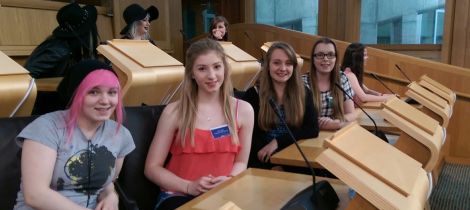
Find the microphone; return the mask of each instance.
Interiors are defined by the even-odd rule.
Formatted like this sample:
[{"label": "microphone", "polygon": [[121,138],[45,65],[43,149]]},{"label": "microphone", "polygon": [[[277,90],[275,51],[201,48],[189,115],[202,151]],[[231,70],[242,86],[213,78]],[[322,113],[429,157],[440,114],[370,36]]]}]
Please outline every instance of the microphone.
[{"label": "microphone", "polygon": [[389,142],[387,138],[383,132],[378,130],[378,128],[375,121],[360,105],[353,100],[353,97],[348,94],[339,84],[335,83],[335,86],[345,94],[348,98],[352,100],[356,107],[360,108],[360,109],[372,122],[374,126],[374,132],[373,130],[374,135],[375,135],[383,140],[388,143]]},{"label": "microphone", "polygon": [[[256,46],[256,43],[246,31],[244,31],[244,34],[250,42],[252,46],[256,48],[257,44]],[[264,51],[260,50],[262,51],[261,58],[257,61],[262,64],[264,60],[263,57],[263,55]]]},{"label": "microphone", "polygon": [[[398,64],[395,64],[396,69],[400,71],[403,76],[407,78],[406,79],[410,82],[409,83],[413,82],[411,80],[399,66]],[[409,104],[420,104],[417,101],[411,98],[407,98],[406,100],[405,98],[405,102]]]},{"label": "microphone", "polygon": [[371,72],[370,74],[378,81],[390,92],[395,95],[396,95],[385,83],[375,74]]},{"label": "microphone", "polygon": [[313,182],[312,186],[309,187],[300,192],[291,199],[281,210],[298,209],[307,209],[332,210],[337,208],[339,200],[336,193],[330,184],[325,180],[316,183],[316,179],[314,170],[304,153],[297,142],[292,132],[283,118],[282,118],[280,110],[277,104],[271,96],[269,99],[269,103],[278,118],[280,122],[286,129],[291,139],[300,153],[305,162],[310,170],[312,176]]},{"label": "microphone", "polygon": [[409,82],[409,83],[413,82],[411,80],[406,74],[399,66],[398,64],[395,64],[396,69],[398,69],[405,78],[406,76],[406,78]]}]

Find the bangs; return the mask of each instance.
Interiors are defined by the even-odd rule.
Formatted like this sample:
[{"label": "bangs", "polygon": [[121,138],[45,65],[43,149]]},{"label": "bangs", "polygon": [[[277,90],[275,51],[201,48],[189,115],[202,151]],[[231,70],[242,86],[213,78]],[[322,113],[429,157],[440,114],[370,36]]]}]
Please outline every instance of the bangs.
[{"label": "bangs", "polygon": [[120,89],[120,86],[119,81],[116,75],[112,72],[108,70],[100,69],[101,70],[96,70],[88,74],[77,89],[77,92],[85,92],[97,86],[102,86],[107,87],[116,88]]}]

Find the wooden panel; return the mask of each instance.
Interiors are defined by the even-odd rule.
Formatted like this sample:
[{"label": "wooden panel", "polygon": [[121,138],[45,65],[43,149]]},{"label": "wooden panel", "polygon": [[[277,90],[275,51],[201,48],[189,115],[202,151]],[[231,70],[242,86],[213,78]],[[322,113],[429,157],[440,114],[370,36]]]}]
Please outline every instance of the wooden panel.
[{"label": "wooden panel", "polygon": [[451,59],[451,64],[460,66],[464,66],[465,62],[464,60],[466,56],[465,47],[467,44],[466,40],[468,20],[468,11],[470,3],[469,1],[456,1],[455,6],[455,20],[459,20],[453,22],[452,40]]},{"label": "wooden panel", "polygon": [[[57,26],[56,15],[58,10],[66,3],[36,0],[26,1],[2,0],[0,10],[0,40],[1,49],[8,55],[20,56],[23,55],[29,55],[33,49],[48,37]],[[111,18],[106,16],[104,12],[99,13],[97,23],[98,31],[102,40],[108,39],[112,38],[112,31]],[[104,11],[105,9],[101,7],[96,7],[100,11]]]},{"label": "wooden panel", "polygon": [[318,19],[318,34],[324,36],[342,40],[351,41],[359,41],[360,33],[360,16],[361,0],[350,0],[346,1],[342,0],[319,0]]},{"label": "wooden panel", "polygon": [[[420,163],[401,152],[385,142],[377,139],[378,138],[357,124],[352,124],[335,133],[331,138],[325,140],[325,145],[336,152],[374,176],[378,178],[397,191],[405,196],[409,196],[419,175],[422,171]],[[356,139],[354,141],[350,140],[352,136]],[[387,162],[386,166],[383,164]]]}]

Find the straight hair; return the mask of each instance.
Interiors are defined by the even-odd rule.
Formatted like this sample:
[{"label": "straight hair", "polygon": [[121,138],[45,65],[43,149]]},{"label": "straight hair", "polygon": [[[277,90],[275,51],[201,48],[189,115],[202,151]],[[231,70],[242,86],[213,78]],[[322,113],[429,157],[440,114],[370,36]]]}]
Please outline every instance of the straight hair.
[{"label": "straight hair", "polygon": [[[133,22],[132,22],[130,26],[128,31],[126,32],[126,36],[130,38],[131,39],[133,39],[138,36],[138,27],[139,27],[141,23],[139,22],[142,20],[138,20]],[[142,39],[145,40],[150,40],[149,30],[142,35]],[[150,17],[148,13],[146,17],[147,18],[149,18]]]},{"label": "straight hair", "polygon": [[232,144],[239,144],[234,114],[232,111],[234,106],[230,103],[230,99],[233,94],[233,90],[230,78],[230,67],[227,62],[225,53],[220,44],[216,41],[208,38],[205,38],[192,44],[188,49],[186,53],[186,60],[185,71],[183,80],[181,97],[177,109],[180,121],[179,130],[179,135],[182,147],[184,147],[186,138],[189,133],[189,138],[193,147],[195,146],[194,135],[196,114],[198,109],[197,105],[198,99],[197,97],[199,88],[196,82],[193,78],[193,69],[195,61],[199,56],[214,52],[222,61],[224,69],[224,80],[220,90],[219,91],[220,104],[223,108],[224,116],[229,128],[230,132],[232,135]]},{"label": "straight hair", "polygon": [[364,55],[365,45],[364,45],[360,43],[351,43],[346,49],[343,57],[343,61],[341,66],[341,70],[343,71],[347,68],[349,67],[353,73],[354,73],[358,80],[359,84],[362,89],[363,85],[364,63]]},{"label": "straight hair", "polygon": [[273,128],[278,124],[278,120],[274,112],[269,103],[269,99],[276,96],[272,79],[270,75],[270,64],[273,52],[278,49],[283,51],[287,55],[289,60],[293,65],[293,71],[291,76],[287,81],[282,100],[283,107],[285,111],[286,122],[290,125],[296,127],[301,126],[305,110],[305,88],[299,72],[299,68],[295,52],[292,46],[284,42],[274,42],[266,53],[266,58],[263,64],[263,69],[261,73],[260,80],[259,96],[260,98],[260,109],[258,117],[258,124],[261,129],[267,131]]},{"label": "straight hair", "polygon": [[[333,69],[330,74],[330,91],[333,98],[333,116],[337,119],[344,120],[344,110],[343,106],[344,102],[344,97],[342,92],[336,88],[336,84],[341,85],[340,72],[338,65],[338,60],[337,56],[335,62]],[[336,57],[337,55],[338,53],[336,45],[332,40],[326,37],[323,37],[316,41],[312,48],[311,57],[310,82],[312,90],[313,96],[313,100],[314,104],[317,109],[318,113],[321,113],[322,106],[321,101],[321,93],[319,89],[318,84],[317,73],[316,75],[317,70],[315,66],[315,58],[314,56],[316,47],[320,44],[329,44],[333,45]]]}]

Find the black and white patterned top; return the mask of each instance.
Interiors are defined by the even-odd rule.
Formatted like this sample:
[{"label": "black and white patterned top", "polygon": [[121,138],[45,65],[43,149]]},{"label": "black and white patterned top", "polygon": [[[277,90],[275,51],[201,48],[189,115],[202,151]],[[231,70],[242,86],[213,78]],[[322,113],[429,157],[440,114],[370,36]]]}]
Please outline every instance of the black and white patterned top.
[{"label": "black and white patterned top", "polygon": [[[321,112],[319,113],[319,117],[328,117],[333,118],[333,108],[334,100],[331,94],[331,88],[330,90],[323,92],[323,90],[320,94],[321,102]],[[350,100],[350,98],[354,97],[354,92],[352,89],[348,79],[344,73],[340,71],[340,75],[341,85],[342,87],[348,95],[347,95],[343,93],[344,99],[344,101],[349,100]],[[307,87],[310,89],[310,80],[309,75],[303,75],[302,78]]]}]

